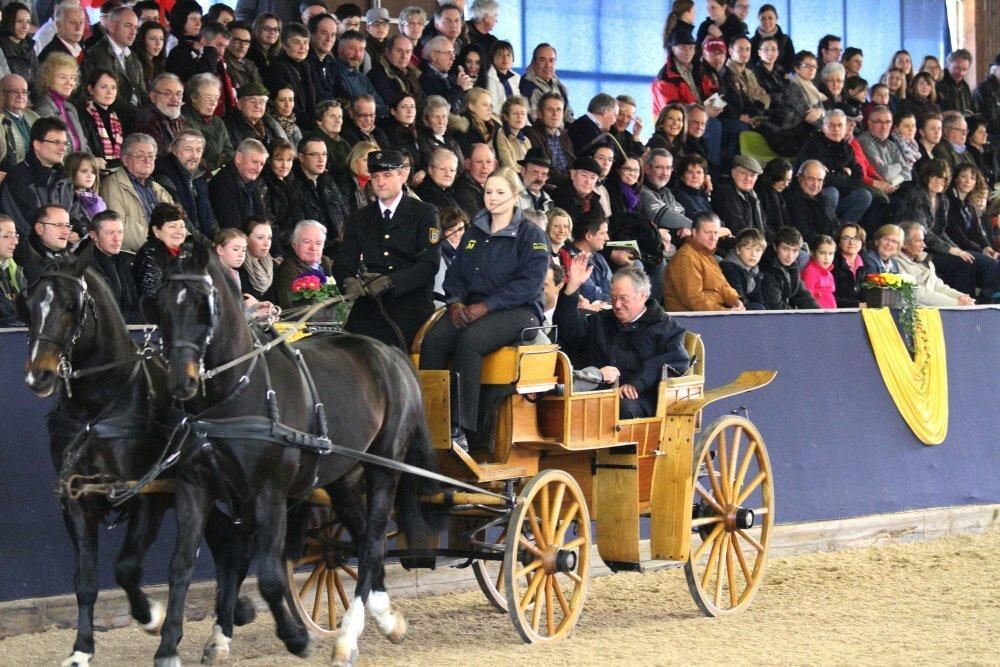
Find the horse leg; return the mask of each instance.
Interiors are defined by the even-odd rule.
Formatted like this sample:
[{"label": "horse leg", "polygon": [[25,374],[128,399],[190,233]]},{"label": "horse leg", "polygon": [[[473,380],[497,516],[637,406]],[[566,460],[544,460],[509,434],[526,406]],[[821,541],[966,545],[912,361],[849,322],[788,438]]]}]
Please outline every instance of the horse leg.
[{"label": "horse leg", "polygon": [[[392,610],[388,594],[385,589],[384,579],[385,573],[386,528],[394,502],[394,498],[399,479],[399,473],[377,468],[370,477],[369,488],[375,489],[376,505],[370,508],[369,519],[372,529],[369,533],[373,540],[371,591],[366,603],[367,612],[373,619],[382,634],[393,643],[401,643],[405,638],[407,627],[407,620],[397,611]],[[380,523],[381,526],[376,533],[375,526]]]},{"label": "horse leg", "polygon": [[87,667],[94,654],[93,614],[98,592],[97,558],[98,552],[98,529],[101,513],[97,512],[92,502],[85,501],[81,502],[65,500],[63,504],[63,518],[76,551],[76,566],[74,574],[74,584],[78,606],[77,634],[73,647],[73,653],[62,663],[62,667]]},{"label": "horse leg", "polygon": [[276,625],[276,633],[290,653],[305,658],[312,652],[313,642],[306,628],[298,623],[285,604],[286,597],[289,593],[284,560],[284,553],[287,524],[287,499],[272,486],[258,493],[256,505],[257,541],[259,547],[258,588],[271,611]]},{"label": "horse leg", "polygon": [[115,580],[125,592],[129,601],[131,615],[140,625],[143,630],[150,634],[158,634],[165,616],[165,609],[161,603],[150,599],[142,590],[140,586],[143,560],[148,548],[155,538],[161,524],[165,507],[161,499],[140,495],[131,506],[125,539],[117,560],[115,570]]},{"label": "horse leg", "polygon": [[[247,599],[238,599],[239,589],[248,569],[250,558],[250,549],[242,526],[235,525],[232,520],[216,508],[212,506],[207,519],[205,536],[215,563],[217,587],[216,596],[216,621],[212,635],[203,649],[202,664],[216,664],[227,662],[230,656],[230,646],[233,635],[233,630],[238,615],[245,623],[250,621],[255,613],[252,603]],[[236,608],[241,605],[243,609],[238,613]]]},{"label": "horse leg", "polygon": [[154,666],[159,667],[180,667],[181,662],[177,652],[177,647],[183,636],[183,618],[186,596],[191,580],[211,501],[206,486],[195,483],[178,480],[175,492],[175,505],[178,525],[177,540],[169,571],[169,593],[166,618],[161,631],[161,641],[154,658]]}]

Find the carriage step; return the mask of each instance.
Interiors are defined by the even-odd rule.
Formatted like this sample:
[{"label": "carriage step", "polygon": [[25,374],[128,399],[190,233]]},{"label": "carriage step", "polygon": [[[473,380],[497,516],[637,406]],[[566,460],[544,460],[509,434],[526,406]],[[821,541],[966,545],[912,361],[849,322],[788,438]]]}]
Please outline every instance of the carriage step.
[{"label": "carriage step", "polygon": [[476,465],[478,466],[477,477],[479,482],[496,481],[500,481],[509,479],[522,478],[526,476],[526,469],[522,466],[510,466],[505,464],[485,463],[481,463]]},{"label": "carriage step", "polygon": [[642,562],[642,569],[644,573],[649,573],[667,569],[677,568],[683,566],[686,561],[680,560],[647,560]]}]

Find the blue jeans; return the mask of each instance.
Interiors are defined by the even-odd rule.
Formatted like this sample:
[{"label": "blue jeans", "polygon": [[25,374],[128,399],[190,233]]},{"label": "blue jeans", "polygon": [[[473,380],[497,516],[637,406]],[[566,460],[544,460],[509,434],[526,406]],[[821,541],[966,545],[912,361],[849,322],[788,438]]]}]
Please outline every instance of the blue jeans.
[{"label": "blue jeans", "polygon": [[851,191],[846,196],[842,196],[836,187],[829,186],[823,188],[819,196],[825,202],[828,212],[842,222],[859,222],[864,214],[872,203],[872,194],[862,188],[858,188]]}]

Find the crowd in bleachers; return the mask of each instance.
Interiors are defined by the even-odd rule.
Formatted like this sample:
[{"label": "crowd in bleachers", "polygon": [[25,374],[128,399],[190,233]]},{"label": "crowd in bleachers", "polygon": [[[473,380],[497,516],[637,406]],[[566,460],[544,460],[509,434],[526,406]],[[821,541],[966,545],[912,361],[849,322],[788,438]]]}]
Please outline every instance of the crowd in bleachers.
[{"label": "crowd in bleachers", "polygon": [[[383,7],[364,11],[354,3],[247,0],[204,10],[192,0],[105,0],[93,26],[77,0],[62,0],[47,17],[16,1],[5,4],[0,21],[0,326],[18,325],[12,301],[54,256],[75,252],[106,278],[128,320],[139,321],[138,301],[159,289],[161,258],[179,253],[187,240],[214,245],[254,313],[292,305],[292,283],[307,272],[333,278],[338,261],[364,268],[371,256],[347,257],[344,234],[379,206],[387,224],[399,208],[382,196],[377,168],[403,174],[403,196],[429,204],[439,215],[430,250],[441,255],[437,278],[421,287],[443,304],[454,304],[448,272],[471,230],[502,218],[515,229],[521,218],[543,229],[549,258],[542,319],[552,318],[559,285],[586,260],[578,307],[596,312],[610,308],[614,272],[642,267],[654,300],[670,311],[857,307],[865,274],[903,272],[918,282],[917,300],[932,306],[1000,301],[1000,205],[988,195],[1000,182],[1000,55],[974,90],[966,81],[973,56],[960,48],[944,60],[898,50],[882,72],[838,36],[825,35],[811,52],[793,44],[772,5],[760,5],[753,29],[748,0],[707,0],[708,17],[696,27],[693,0],[675,0],[663,31],[664,64],[652,83],[653,123],[645,129],[634,99],[608,91],[595,95],[584,109],[573,109],[554,46],[543,42],[524,55],[494,32],[499,6],[495,0],[440,3],[433,15],[411,6],[392,19]],[[497,189],[509,188],[517,213],[512,219],[488,204]],[[385,257],[417,262],[386,236]],[[521,179],[489,184],[508,167]],[[456,326],[474,321],[476,310],[456,314]],[[528,63],[522,72],[513,71],[516,54]]]}]

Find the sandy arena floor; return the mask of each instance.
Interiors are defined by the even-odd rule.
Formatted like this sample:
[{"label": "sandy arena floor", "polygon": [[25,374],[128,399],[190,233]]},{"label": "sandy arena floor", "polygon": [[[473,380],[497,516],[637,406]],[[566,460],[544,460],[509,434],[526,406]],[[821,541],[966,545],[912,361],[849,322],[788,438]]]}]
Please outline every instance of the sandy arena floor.
[{"label": "sandy arena floor", "polygon": [[[408,640],[401,646],[390,645],[369,622],[361,642],[361,665],[508,665],[534,663],[550,666],[712,664],[869,664],[1000,665],[1000,533],[777,559],[771,562],[766,582],[746,615],[712,619],[701,616],[690,597],[681,569],[646,575],[623,574],[594,579],[580,623],[568,641],[546,646],[521,645],[506,616],[493,611],[478,592],[396,601],[410,622]],[[289,656],[275,637],[269,615],[261,614],[252,626],[237,629],[233,647],[233,663],[239,665],[323,665],[329,659],[329,645],[322,646],[307,662]],[[20,636],[0,642],[0,666],[56,665],[70,652],[72,632],[56,630],[39,635]],[[97,665],[149,665],[158,641],[134,627],[97,634]],[[211,631],[211,620],[187,624],[180,654],[186,663],[195,664]]]}]

